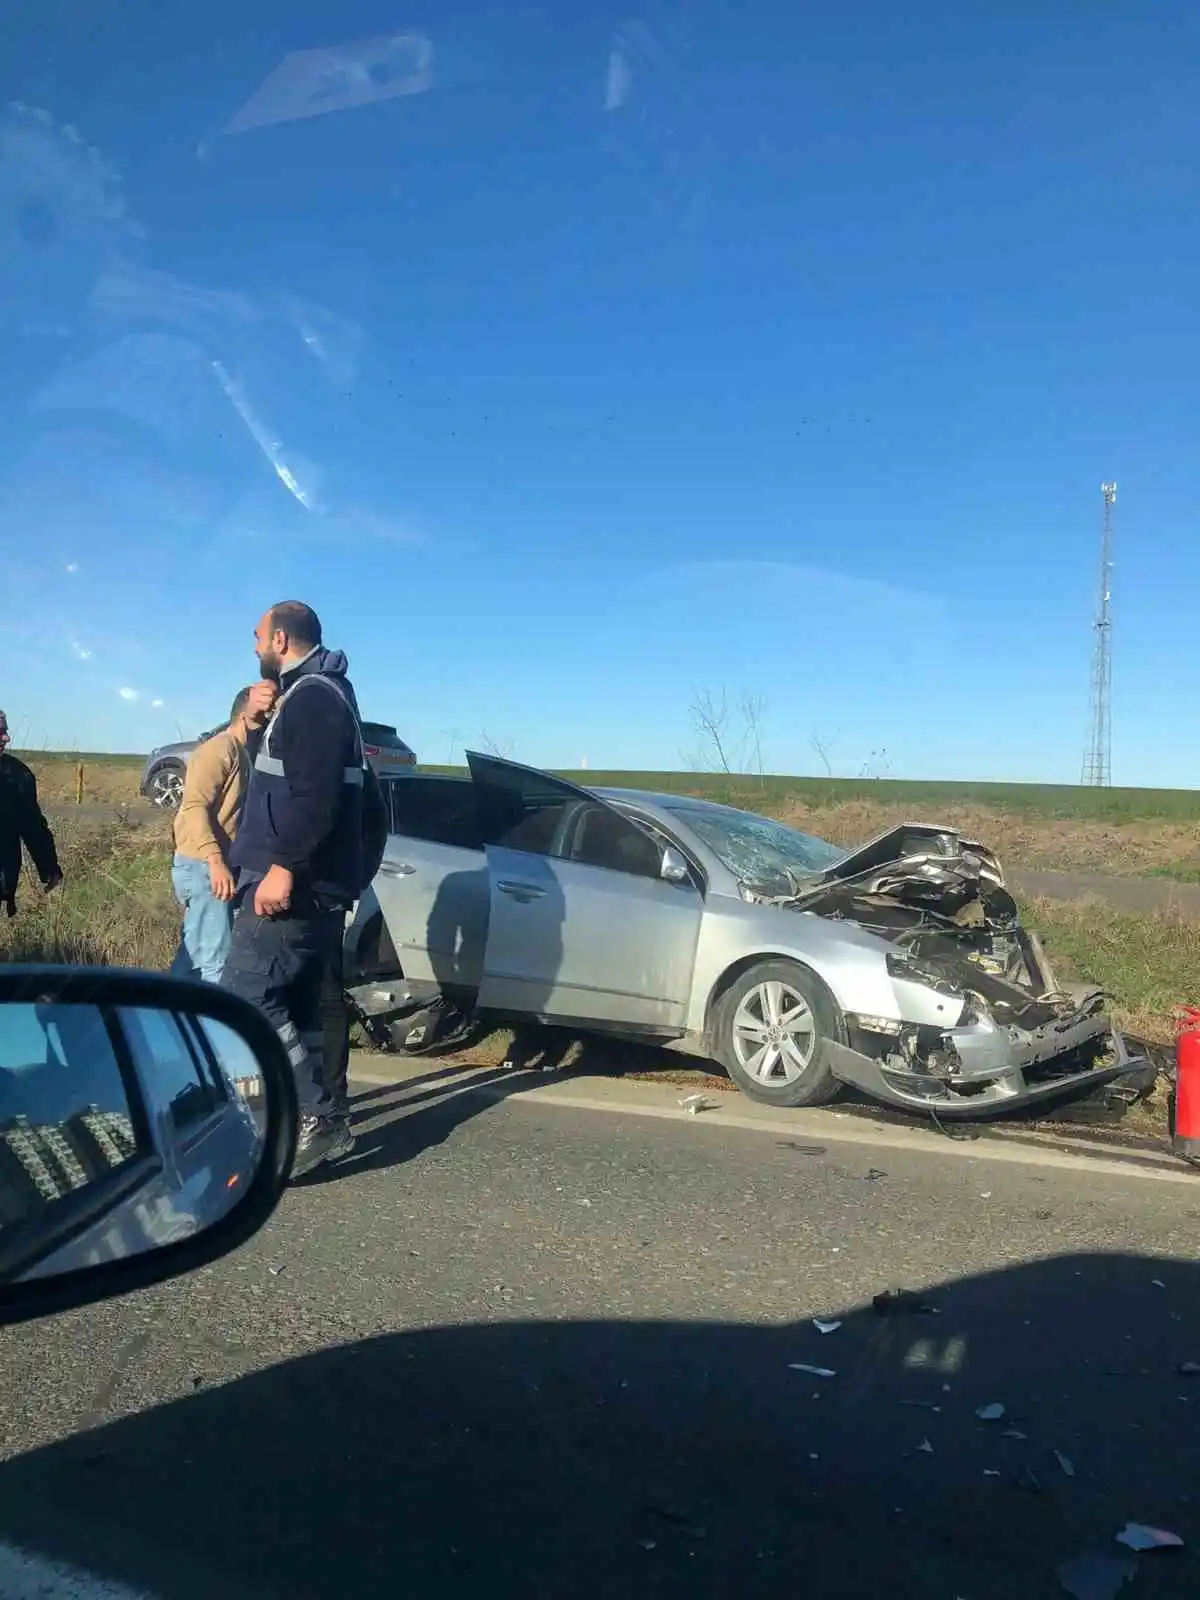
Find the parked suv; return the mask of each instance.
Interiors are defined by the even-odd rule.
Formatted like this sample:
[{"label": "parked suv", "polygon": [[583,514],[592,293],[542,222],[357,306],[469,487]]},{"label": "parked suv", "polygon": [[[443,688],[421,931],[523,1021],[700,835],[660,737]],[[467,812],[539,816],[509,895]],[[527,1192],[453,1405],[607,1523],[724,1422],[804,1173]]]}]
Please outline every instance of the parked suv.
[{"label": "parked suv", "polygon": [[[218,729],[203,733],[198,739],[173,743],[157,748],[151,752],[139,787],[140,794],[165,811],[176,811],[181,803],[185,772],[192,752]],[[362,726],[366,756],[379,776],[403,776],[417,765],[415,753],[399,737],[394,726],[364,720]]]}]

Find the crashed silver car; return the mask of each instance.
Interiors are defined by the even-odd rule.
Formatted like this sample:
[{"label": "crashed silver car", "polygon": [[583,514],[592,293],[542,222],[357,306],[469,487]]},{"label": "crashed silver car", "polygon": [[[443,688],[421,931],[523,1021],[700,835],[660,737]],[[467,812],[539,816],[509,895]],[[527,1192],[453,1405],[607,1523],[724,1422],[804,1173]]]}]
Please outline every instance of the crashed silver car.
[{"label": "crashed silver car", "polygon": [[388,786],[393,829],[379,875],[349,921],[345,946],[348,998],[368,1033],[385,1048],[416,1049],[433,1037],[432,1017],[448,1008],[637,1039],[716,1061],[755,1100],[786,1107],[824,1105],[848,1084],[891,1106],[972,1119],[1075,1096],[1145,1067],[1112,1027],[1100,991],[1059,984],[1036,935],[1024,928],[993,852],[950,829],[925,823],[898,825],[850,852],[756,814],[685,796],[580,786],[497,758],[471,753],[469,778],[416,774]]}]

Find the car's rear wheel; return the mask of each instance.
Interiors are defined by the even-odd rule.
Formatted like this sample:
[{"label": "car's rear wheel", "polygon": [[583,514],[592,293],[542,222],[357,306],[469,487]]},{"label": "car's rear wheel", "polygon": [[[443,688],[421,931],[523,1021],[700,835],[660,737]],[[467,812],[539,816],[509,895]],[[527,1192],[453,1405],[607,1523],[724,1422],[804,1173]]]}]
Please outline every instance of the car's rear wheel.
[{"label": "car's rear wheel", "polygon": [[821,1106],[836,1097],[839,1087],[828,1061],[828,1042],[837,1038],[838,1024],[833,1002],[817,979],[804,968],[787,960],[763,961],[744,972],[721,997],[714,1016],[714,1040],[717,1057],[737,1086],[752,1099],[781,1107]]},{"label": "car's rear wheel", "polygon": [[184,771],[182,767],[172,765],[159,768],[152,776],[149,786],[149,796],[153,804],[163,810],[172,811],[178,810],[182,800],[184,784]]}]

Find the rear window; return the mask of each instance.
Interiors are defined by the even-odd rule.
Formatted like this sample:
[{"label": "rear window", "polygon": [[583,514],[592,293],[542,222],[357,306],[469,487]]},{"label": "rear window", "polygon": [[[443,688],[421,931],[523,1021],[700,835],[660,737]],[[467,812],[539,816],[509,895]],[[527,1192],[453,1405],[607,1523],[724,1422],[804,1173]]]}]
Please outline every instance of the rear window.
[{"label": "rear window", "polygon": [[384,784],[390,807],[393,833],[412,838],[467,849],[481,849],[474,788],[470,781],[415,775]]},{"label": "rear window", "polygon": [[399,742],[397,731],[395,727],[374,722],[362,722],[363,737],[369,742]]}]

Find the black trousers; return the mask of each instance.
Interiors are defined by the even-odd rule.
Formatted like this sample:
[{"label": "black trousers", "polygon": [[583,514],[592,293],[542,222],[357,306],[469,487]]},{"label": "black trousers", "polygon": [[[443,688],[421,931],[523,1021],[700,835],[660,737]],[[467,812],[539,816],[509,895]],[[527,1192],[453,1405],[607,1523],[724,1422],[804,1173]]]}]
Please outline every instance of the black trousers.
[{"label": "black trousers", "polygon": [[[340,979],[340,957],[345,917],[340,909],[293,913],[267,918],[255,914],[252,889],[244,897],[235,916],[222,986],[255,1005],[273,1026],[284,1045],[294,1073],[300,1114],[324,1118],[335,1110],[325,1066],[326,1020],[325,996],[331,983],[335,956]],[[335,1071],[340,1069],[340,1054],[330,1059]]]},{"label": "black trousers", "polygon": [[323,970],[320,997],[320,1014],[323,1037],[322,1069],[325,1088],[338,1109],[344,1109],[348,1102],[348,1078],[350,1021],[344,993],[343,944],[341,937],[330,947]]}]

